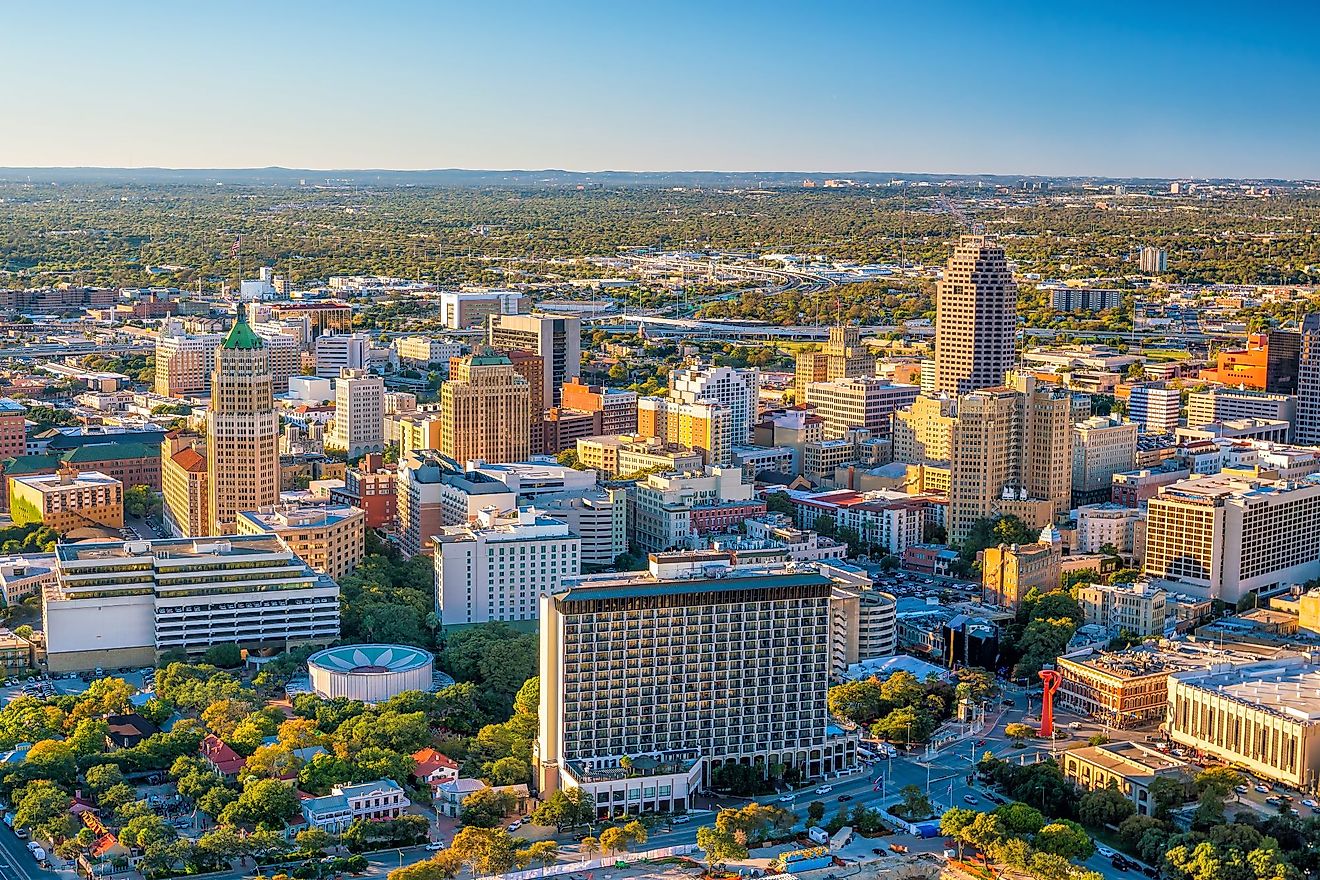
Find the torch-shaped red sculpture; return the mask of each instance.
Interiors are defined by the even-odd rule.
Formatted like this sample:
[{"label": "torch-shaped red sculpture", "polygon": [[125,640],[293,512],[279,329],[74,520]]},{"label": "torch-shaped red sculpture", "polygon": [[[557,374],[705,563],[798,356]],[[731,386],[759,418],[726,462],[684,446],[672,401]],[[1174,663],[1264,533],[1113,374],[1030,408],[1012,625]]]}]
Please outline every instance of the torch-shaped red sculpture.
[{"label": "torch-shaped red sculpture", "polygon": [[1041,737],[1051,737],[1053,733],[1053,696],[1061,682],[1061,674],[1054,670],[1047,670],[1040,671],[1040,677],[1043,683],[1042,696],[1041,723],[1039,733]]}]

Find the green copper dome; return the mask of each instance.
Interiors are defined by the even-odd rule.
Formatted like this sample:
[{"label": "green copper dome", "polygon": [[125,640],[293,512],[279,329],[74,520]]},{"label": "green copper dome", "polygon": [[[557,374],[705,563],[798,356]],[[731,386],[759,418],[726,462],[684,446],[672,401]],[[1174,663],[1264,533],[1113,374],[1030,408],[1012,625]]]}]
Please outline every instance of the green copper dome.
[{"label": "green copper dome", "polygon": [[264,344],[262,338],[253,331],[247,321],[244,309],[240,306],[234,325],[222,344],[222,348],[232,350],[252,350],[261,348]]}]

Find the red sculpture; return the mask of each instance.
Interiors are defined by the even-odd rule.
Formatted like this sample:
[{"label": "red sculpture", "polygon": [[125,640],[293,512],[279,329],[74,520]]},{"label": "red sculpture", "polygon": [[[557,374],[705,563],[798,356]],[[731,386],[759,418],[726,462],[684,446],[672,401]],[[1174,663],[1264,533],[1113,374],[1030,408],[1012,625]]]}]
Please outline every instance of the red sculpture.
[{"label": "red sculpture", "polygon": [[1052,737],[1053,731],[1053,696],[1061,682],[1061,674],[1054,670],[1047,669],[1040,672],[1040,677],[1043,683],[1042,696],[1041,723],[1039,733],[1041,737]]}]

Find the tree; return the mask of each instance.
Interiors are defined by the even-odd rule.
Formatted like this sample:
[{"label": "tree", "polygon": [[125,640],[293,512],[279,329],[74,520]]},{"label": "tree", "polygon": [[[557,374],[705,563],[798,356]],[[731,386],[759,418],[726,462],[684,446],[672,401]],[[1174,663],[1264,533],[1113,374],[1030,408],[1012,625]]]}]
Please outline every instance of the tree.
[{"label": "tree", "polygon": [[911,821],[923,819],[929,816],[933,808],[931,802],[919,786],[909,784],[902,787],[898,793],[901,799],[900,805],[904,817]]},{"label": "tree", "polygon": [[882,695],[882,687],[874,677],[840,684],[829,689],[827,698],[829,711],[838,718],[862,725],[868,725],[880,717],[886,706],[886,701]]},{"label": "tree", "polygon": [[1037,833],[1045,824],[1045,818],[1040,811],[1020,801],[1000,806],[993,811],[1002,826],[1008,833],[1018,836],[1029,836]]},{"label": "tree", "polygon": [[39,827],[52,820],[67,814],[71,801],[70,796],[50,781],[44,780],[36,780],[25,787],[21,798],[17,801],[14,816],[14,828],[29,829]]},{"label": "tree", "polygon": [[228,867],[233,860],[245,857],[250,853],[250,848],[246,839],[230,828],[221,826],[203,834],[197,843],[197,849],[200,855],[211,864],[220,867]]},{"label": "tree", "polygon": [[1036,849],[1072,860],[1085,860],[1094,852],[1094,845],[1082,827],[1076,823],[1068,820],[1058,820],[1041,828],[1036,834],[1033,843]]},{"label": "tree", "polygon": [[1197,792],[1202,795],[1209,793],[1222,800],[1234,792],[1235,788],[1243,783],[1244,779],[1241,773],[1228,767],[1213,767],[1200,771],[1194,778],[1193,783]]},{"label": "tree", "polygon": [[580,839],[579,850],[582,855],[584,860],[590,856],[600,851],[600,843],[598,838],[594,836],[586,836]]},{"label": "tree", "polygon": [[506,873],[517,865],[516,844],[514,838],[502,829],[463,827],[455,836],[450,847],[472,870],[474,875]]},{"label": "tree", "polygon": [[488,829],[497,827],[500,822],[515,806],[516,800],[511,792],[497,790],[493,788],[485,788],[474,792],[462,800],[459,819],[465,825]]},{"label": "tree", "polygon": [[813,801],[808,804],[807,810],[808,824],[818,824],[824,816],[826,809],[825,804],[820,801]]},{"label": "tree", "polygon": [[535,866],[546,867],[555,863],[558,859],[559,847],[555,841],[547,840],[533,842],[527,849],[521,851],[518,856],[519,864],[525,867]]},{"label": "tree", "polygon": [[237,668],[242,662],[242,654],[240,648],[235,643],[224,643],[211,646],[203,655],[203,662],[222,668]]},{"label": "tree", "polygon": [[599,836],[599,846],[602,852],[609,855],[626,850],[633,845],[639,845],[645,842],[647,834],[640,822],[634,820],[623,826],[612,826],[604,829]]},{"label": "tree", "polygon": [[1172,811],[1183,805],[1187,799],[1187,786],[1184,780],[1164,776],[1153,779],[1147,788],[1152,804],[1152,815],[1159,819],[1167,821]]},{"label": "tree", "polygon": [[721,868],[731,860],[739,860],[747,858],[749,854],[748,848],[738,840],[732,832],[722,831],[712,826],[703,826],[697,829],[696,844],[705,853],[708,870],[713,871]]},{"label": "tree", "polygon": [[1036,737],[1037,731],[1028,724],[1020,723],[1011,723],[1005,726],[1005,735],[1015,740],[1024,740]]},{"label": "tree", "polygon": [[963,856],[961,851],[964,840],[963,836],[966,830],[980,813],[976,811],[958,807],[954,807],[946,811],[940,818],[940,829],[941,833],[956,840],[959,847],[959,859]]},{"label": "tree", "polygon": [[290,819],[299,812],[298,797],[289,786],[277,780],[263,779],[251,781],[234,802],[225,807],[218,819],[224,825],[269,828],[273,830],[282,829],[286,820]]},{"label": "tree", "polygon": [[595,806],[591,797],[577,787],[559,789],[549,795],[536,809],[530,817],[533,824],[544,826],[553,826],[559,831],[576,826],[590,823],[595,816]]},{"label": "tree", "polygon": [[1136,812],[1135,805],[1113,785],[1088,792],[1081,797],[1078,808],[1079,819],[1084,825],[1094,828],[1109,826],[1117,827]]},{"label": "tree", "polygon": [[294,839],[300,851],[322,853],[334,844],[334,839],[330,834],[318,828],[309,828],[298,833]]},{"label": "tree", "polygon": [[1212,790],[1204,790],[1198,800],[1198,805],[1192,815],[1191,826],[1195,831],[1207,831],[1224,823],[1225,819],[1224,800]]}]

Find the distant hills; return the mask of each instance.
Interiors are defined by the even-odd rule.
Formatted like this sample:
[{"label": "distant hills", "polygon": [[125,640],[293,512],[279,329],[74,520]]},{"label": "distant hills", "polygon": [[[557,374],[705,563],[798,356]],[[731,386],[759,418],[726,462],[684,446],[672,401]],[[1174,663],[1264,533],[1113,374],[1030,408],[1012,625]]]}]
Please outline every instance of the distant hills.
[{"label": "distant hills", "polygon": [[[607,171],[441,169],[408,171],[377,169],[314,170],[276,167],[231,169],[52,167],[48,168],[0,168],[0,182],[56,184],[87,183],[129,185],[223,185],[289,187],[305,186],[418,187],[542,187],[555,188],[585,186],[630,187],[719,187],[723,188],[796,187],[808,178],[820,184],[827,179],[843,179],[869,184],[885,184],[892,180],[935,183],[949,181],[1013,186],[1025,181],[1046,181],[1063,186],[1104,183],[1149,186],[1166,185],[1171,179],[1037,176],[1033,175],[791,171],[755,172],[686,171],[649,172]],[[1205,181],[1211,183],[1244,183],[1287,187],[1295,182],[1274,179],[1222,180]]]}]

